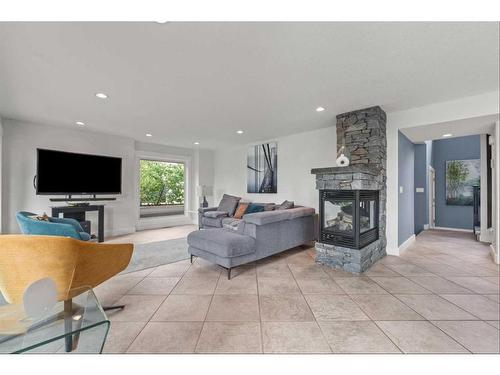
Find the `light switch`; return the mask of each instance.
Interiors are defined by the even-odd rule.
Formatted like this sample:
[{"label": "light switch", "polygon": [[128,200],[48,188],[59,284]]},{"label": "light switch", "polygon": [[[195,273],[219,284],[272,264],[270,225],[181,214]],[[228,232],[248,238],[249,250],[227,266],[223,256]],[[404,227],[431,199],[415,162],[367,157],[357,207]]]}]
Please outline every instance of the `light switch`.
[{"label": "light switch", "polygon": [[422,187],[417,187],[416,190],[417,193],[424,193],[425,191],[426,190]]},{"label": "light switch", "polygon": [[399,189],[400,194],[403,194],[403,186],[400,186]]}]

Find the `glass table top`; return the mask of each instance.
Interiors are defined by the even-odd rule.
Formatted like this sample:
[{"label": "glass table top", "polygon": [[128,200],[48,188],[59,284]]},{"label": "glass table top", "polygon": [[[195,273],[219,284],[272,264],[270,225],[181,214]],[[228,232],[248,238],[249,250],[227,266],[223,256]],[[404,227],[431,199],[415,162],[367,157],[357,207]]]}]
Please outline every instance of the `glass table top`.
[{"label": "glass table top", "polygon": [[18,305],[13,304],[0,306],[0,353],[21,353],[25,352],[40,353],[63,353],[67,352],[78,353],[101,353],[105,342],[110,323],[97,298],[91,289],[87,289],[69,302],[59,302],[41,316],[36,318],[27,317],[22,304]]}]

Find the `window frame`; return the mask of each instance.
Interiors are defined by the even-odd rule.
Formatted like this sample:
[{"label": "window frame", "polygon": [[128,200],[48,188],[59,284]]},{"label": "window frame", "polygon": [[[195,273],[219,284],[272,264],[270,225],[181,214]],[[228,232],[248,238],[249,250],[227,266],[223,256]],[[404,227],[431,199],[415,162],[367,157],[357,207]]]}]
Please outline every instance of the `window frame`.
[{"label": "window frame", "polygon": [[[139,152],[141,151],[135,153],[135,171],[134,169],[135,193],[136,197],[135,202],[136,218],[138,223],[143,222],[164,220],[170,222],[176,218],[180,218],[189,220],[189,212],[191,208],[191,201],[190,201],[192,180],[191,175],[191,156],[185,155],[178,155],[150,152]],[[183,215],[168,215],[156,217],[140,217],[140,160],[149,160],[176,163],[184,163],[184,211]]]},{"label": "window frame", "polygon": [[139,207],[163,207],[170,206],[170,204],[151,205],[151,206],[146,205],[142,205],[140,193],[140,172],[141,164],[140,166],[141,161],[149,161],[163,163],[178,164],[182,164],[184,169],[183,189],[184,191],[183,197],[183,201],[182,205],[186,205],[186,196],[185,192],[187,183],[186,172],[186,167],[185,162],[181,161],[173,161],[169,160],[169,161],[149,158],[145,158],[141,157],[139,160]]}]

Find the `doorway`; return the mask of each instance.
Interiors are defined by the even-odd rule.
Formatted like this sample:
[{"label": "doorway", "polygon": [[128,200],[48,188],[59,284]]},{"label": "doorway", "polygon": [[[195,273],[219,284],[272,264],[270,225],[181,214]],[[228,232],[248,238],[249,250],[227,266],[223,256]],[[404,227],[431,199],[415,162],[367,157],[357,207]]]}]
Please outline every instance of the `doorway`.
[{"label": "doorway", "polygon": [[435,189],[435,169],[431,166],[429,166],[428,175],[428,184],[429,184],[428,188],[429,198],[428,196],[429,208],[429,228],[431,229],[435,227],[435,218],[436,206],[435,202],[436,198]]}]

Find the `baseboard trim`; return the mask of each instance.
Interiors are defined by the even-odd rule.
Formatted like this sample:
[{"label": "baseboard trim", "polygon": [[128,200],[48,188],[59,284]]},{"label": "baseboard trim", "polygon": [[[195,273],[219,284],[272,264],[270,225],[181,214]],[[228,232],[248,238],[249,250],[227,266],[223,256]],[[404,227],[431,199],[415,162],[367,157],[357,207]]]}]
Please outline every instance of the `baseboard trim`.
[{"label": "baseboard trim", "polygon": [[145,218],[141,218],[137,224],[135,229],[138,230],[156,229],[160,228],[177,226],[184,225],[193,224],[192,219],[187,215],[174,215],[176,216],[165,217]]},{"label": "baseboard trim", "polygon": [[438,227],[436,226],[431,229],[440,230],[455,231],[459,232],[463,232],[472,233],[472,229],[455,228],[447,227]]},{"label": "baseboard trim", "polygon": [[125,235],[130,234],[136,232],[136,228],[134,227],[127,227],[125,228],[119,228],[106,231],[105,229],[105,233],[106,237],[113,237]]},{"label": "baseboard trim", "polygon": [[401,244],[398,249],[399,249],[399,255],[401,255],[415,242],[416,238],[415,234],[411,235],[406,241]]},{"label": "baseboard trim", "polygon": [[497,255],[493,244],[490,244],[490,253],[494,263],[496,264],[500,264],[500,257],[498,256]]}]

